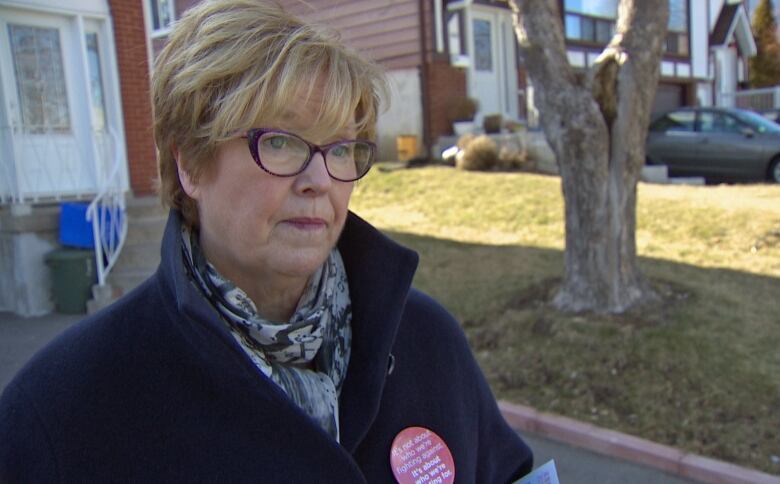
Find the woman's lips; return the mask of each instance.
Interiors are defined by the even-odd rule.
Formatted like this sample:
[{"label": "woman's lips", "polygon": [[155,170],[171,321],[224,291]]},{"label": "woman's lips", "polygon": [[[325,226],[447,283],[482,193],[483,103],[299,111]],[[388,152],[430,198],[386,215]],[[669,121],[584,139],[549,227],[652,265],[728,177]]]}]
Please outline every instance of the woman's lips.
[{"label": "woman's lips", "polygon": [[286,219],[285,223],[289,224],[298,229],[303,230],[318,230],[323,229],[327,226],[325,220],[319,218],[299,217],[295,217],[297,218]]}]

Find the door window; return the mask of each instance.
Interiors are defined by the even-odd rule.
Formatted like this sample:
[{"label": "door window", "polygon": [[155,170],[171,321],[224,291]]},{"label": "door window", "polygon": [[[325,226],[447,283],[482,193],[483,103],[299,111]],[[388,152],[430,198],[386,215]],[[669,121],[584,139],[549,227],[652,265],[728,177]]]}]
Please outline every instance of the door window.
[{"label": "door window", "polygon": [[106,126],[106,114],[104,92],[102,80],[100,59],[97,33],[93,32],[89,32],[85,34],[87,59],[89,71],[89,79],[90,85],[93,128],[100,131],[104,130]]},{"label": "door window", "polygon": [[657,120],[651,125],[650,130],[656,132],[690,132],[694,131],[695,125],[695,111],[677,111],[668,114]]},{"label": "door window", "polygon": [[26,132],[39,133],[50,132],[69,133],[71,129],[70,117],[60,41],[59,30],[55,28],[46,28],[13,24],[9,24],[8,29],[21,114],[22,123]]},{"label": "door window", "polygon": [[487,20],[475,19],[473,22],[475,53],[475,69],[481,71],[493,71],[492,55],[491,22]]},{"label": "door window", "polygon": [[736,119],[723,113],[709,112],[700,112],[699,119],[699,128],[702,133],[740,133],[742,126]]}]

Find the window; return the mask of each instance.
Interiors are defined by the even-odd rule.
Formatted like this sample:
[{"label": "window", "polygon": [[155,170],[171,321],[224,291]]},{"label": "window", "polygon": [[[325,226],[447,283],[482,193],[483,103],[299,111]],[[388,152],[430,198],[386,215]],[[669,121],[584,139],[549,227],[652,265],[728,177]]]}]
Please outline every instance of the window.
[{"label": "window", "polygon": [[687,0],[669,0],[669,13],[668,30],[665,49],[667,53],[685,56],[689,55],[688,19]]},{"label": "window", "polygon": [[741,124],[734,118],[728,115],[721,113],[704,111],[699,114],[699,131],[706,133],[740,133],[742,128]]},{"label": "window", "polygon": [[20,107],[21,121],[25,130],[36,133],[55,132],[70,132],[70,117],[60,41],[59,30],[55,28],[47,28],[10,24],[8,28],[10,43]]},{"label": "window", "polygon": [[615,19],[617,15],[617,0],[565,0],[565,33],[567,39],[603,44],[607,44],[615,33]]},{"label": "window", "polygon": [[566,12],[574,12],[591,16],[614,19],[617,15],[617,8],[618,0],[565,0],[565,8]]},{"label": "window", "polygon": [[473,22],[474,38],[474,48],[475,69],[481,71],[493,71],[492,60],[492,50],[491,27],[491,23],[486,20],[475,19]]},{"label": "window", "polygon": [[657,120],[651,125],[650,130],[656,132],[693,132],[695,127],[695,120],[696,116],[694,111],[675,111],[664,116]]},{"label": "window", "polygon": [[462,29],[462,21],[463,17],[460,11],[448,13],[447,26],[449,53],[454,56],[466,55],[465,42],[465,36],[461,35]]},{"label": "window", "polygon": [[152,32],[158,34],[165,33],[169,28],[175,17],[174,4],[173,0],[148,0],[152,26]]},{"label": "window", "polygon": [[88,32],[85,36],[89,74],[89,78],[91,97],[91,102],[93,117],[93,128],[100,131],[105,130],[106,124],[106,114],[104,92],[103,88],[100,58],[97,33],[93,32]]},{"label": "window", "polygon": [[[615,21],[617,17],[617,0],[564,0],[565,13],[564,17],[565,33],[567,39],[605,45],[610,41],[615,32]],[[685,56],[689,55],[688,16],[688,0],[669,0],[670,12],[665,50],[667,53]]]}]

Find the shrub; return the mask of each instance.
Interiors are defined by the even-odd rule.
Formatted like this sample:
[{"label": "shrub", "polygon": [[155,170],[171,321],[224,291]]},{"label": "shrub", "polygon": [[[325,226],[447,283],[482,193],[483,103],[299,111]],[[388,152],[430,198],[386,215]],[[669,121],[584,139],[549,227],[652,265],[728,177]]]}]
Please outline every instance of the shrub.
[{"label": "shrub", "polygon": [[500,133],[501,131],[503,118],[501,114],[492,114],[490,115],[485,115],[483,119],[483,126],[485,133]]},{"label": "shrub", "polygon": [[499,150],[497,168],[504,170],[519,170],[528,168],[526,153],[513,144],[501,146]]},{"label": "shrub", "polygon": [[459,153],[456,158],[456,168],[473,171],[474,170],[487,170],[491,169],[496,165],[498,157],[498,152],[496,143],[490,137],[483,135],[474,137]]},{"label": "shrub", "polygon": [[461,136],[460,136],[457,142],[457,146],[461,151],[466,149],[466,148],[473,140],[477,138],[477,135],[473,133],[467,133]]},{"label": "shrub", "polygon": [[448,117],[451,122],[466,121],[472,121],[479,107],[477,100],[467,97],[456,97],[450,101],[448,111]]}]

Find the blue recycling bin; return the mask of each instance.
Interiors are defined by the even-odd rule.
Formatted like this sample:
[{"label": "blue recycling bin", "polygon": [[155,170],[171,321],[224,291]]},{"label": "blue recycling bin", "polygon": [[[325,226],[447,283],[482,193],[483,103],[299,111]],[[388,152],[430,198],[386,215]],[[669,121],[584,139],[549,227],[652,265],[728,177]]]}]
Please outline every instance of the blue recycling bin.
[{"label": "blue recycling bin", "polygon": [[[60,242],[63,246],[82,249],[94,249],[93,221],[87,221],[87,211],[90,204],[82,202],[67,202],[61,204],[60,218],[59,237]],[[98,208],[98,216],[103,218],[106,222],[103,231],[103,240],[117,242],[119,237],[119,222],[116,229],[112,231],[111,222],[113,213],[104,208]],[[119,218],[124,217],[124,213],[120,213]]]}]

